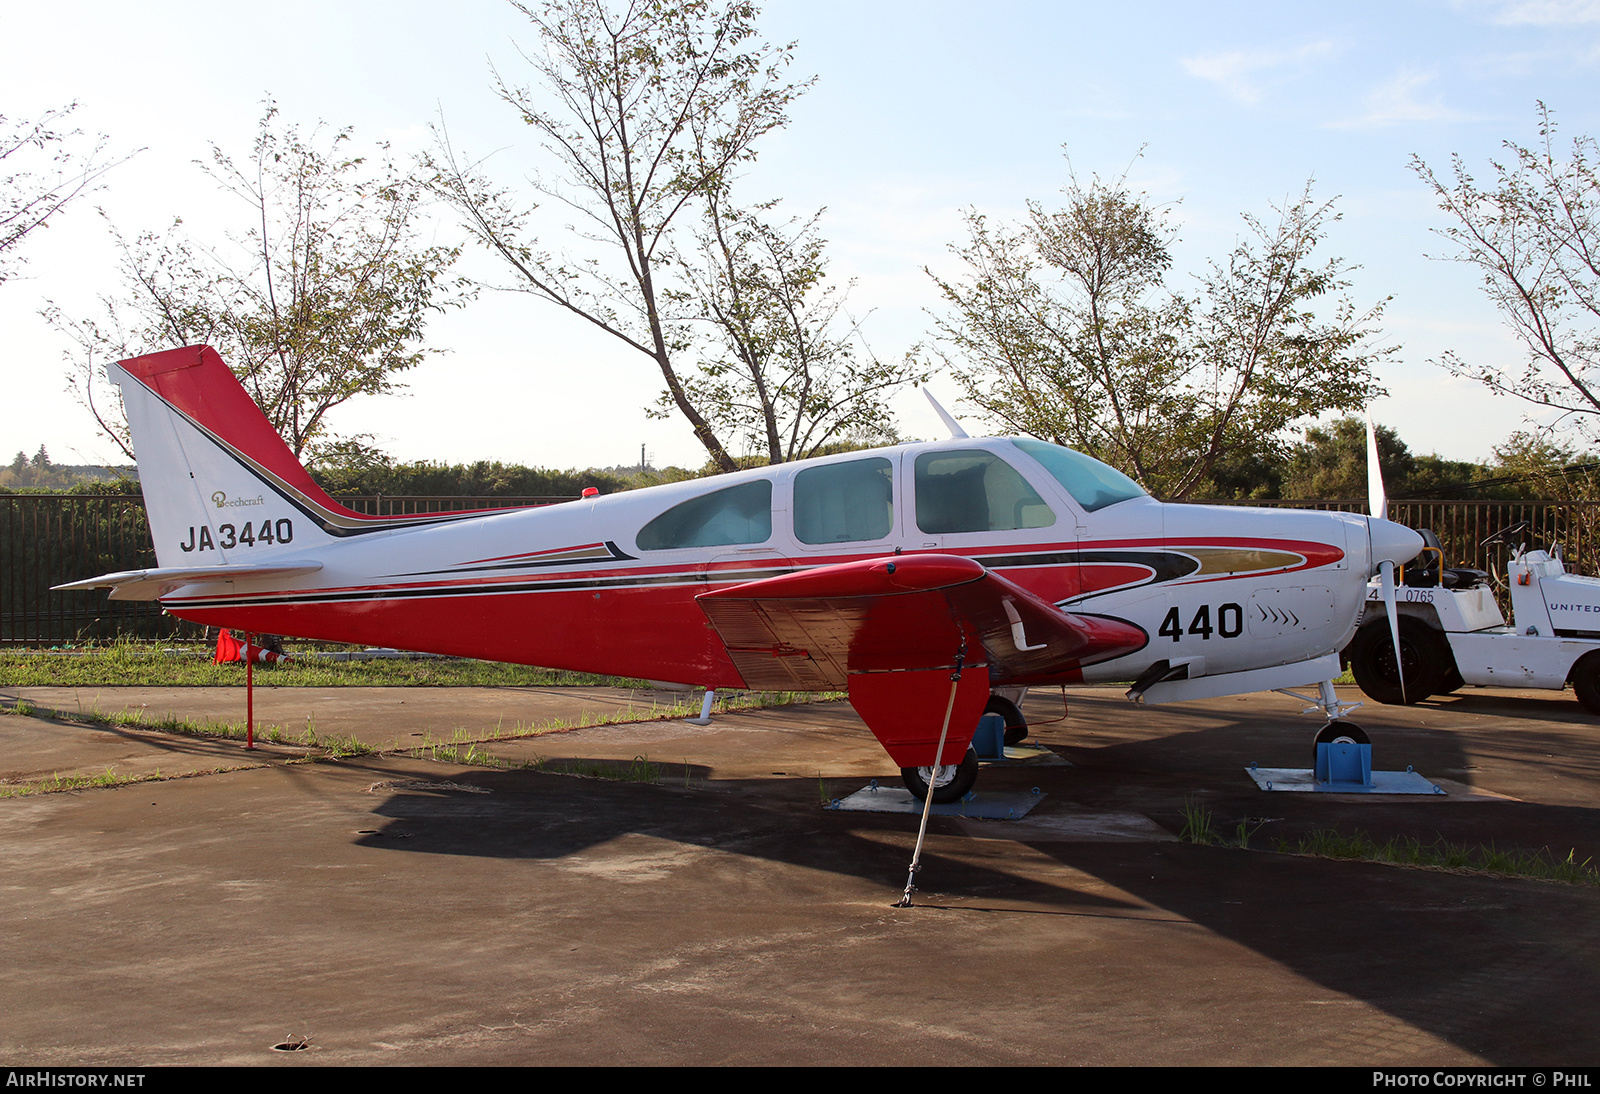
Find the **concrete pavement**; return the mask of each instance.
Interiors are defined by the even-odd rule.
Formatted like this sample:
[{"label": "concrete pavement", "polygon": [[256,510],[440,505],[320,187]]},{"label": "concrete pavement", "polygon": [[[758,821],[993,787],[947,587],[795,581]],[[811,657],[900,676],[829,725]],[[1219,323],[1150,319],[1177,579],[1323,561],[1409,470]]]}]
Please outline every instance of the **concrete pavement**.
[{"label": "concrete pavement", "polygon": [[[1026,706],[1038,736],[1073,766],[984,773],[979,789],[1038,785],[1048,796],[1027,823],[934,820],[917,908],[893,909],[916,831],[915,817],[824,811],[820,803],[895,772],[843,702],[721,716],[707,730],[676,723],[596,727],[507,739],[506,726],[586,709],[600,700],[568,689],[278,689],[258,716],[400,746],[401,751],[312,764],[288,747],[247,756],[237,744],[17,717],[0,718],[0,777],[21,782],[58,770],[181,768],[193,777],[0,800],[1,1060],[7,1064],[745,1063],[1592,1064],[1600,1054],[1600,889],[1096,834],[1096,818],[1137,813],[1176,833],[1186,801],[1210,808],[1225,833],[1244,822],[1257,849],[1325,826],[1593,856],[1600,849],[1600,726],[1569,697],[1475,689],[1413,708],[1365,707],[1352,716],[1374,736],[1379,768],[1413,765],[1454,792],[1441,798],[1352,800],[1257,791],[1242,767],[1307,765],[1314,720],[1276,694],[1138,709],[1109,689],[1074,689],[1064,721],[1059,694],[1035,691]],[[243,696],[204,689],[103,689],[97,703],[237,721]],[[643,757],[663,767],[655,785],[550,774],[561,766]],[[414,757],[416,734],[466,743],[514,767],[483,767]],[[47,689],[0,689],[0,704],[65,705]],[[273,1051],[286,1038],[309,1038],[304,1052]]]}]

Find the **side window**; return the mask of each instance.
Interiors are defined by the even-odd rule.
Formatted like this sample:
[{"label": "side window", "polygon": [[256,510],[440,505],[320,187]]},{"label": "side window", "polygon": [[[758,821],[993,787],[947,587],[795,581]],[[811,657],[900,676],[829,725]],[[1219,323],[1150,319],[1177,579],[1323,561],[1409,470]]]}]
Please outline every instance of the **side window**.
[{"label": "side window", "polygon": [[794,481],[793,521],[796,538],[807,545],[878,540],[890,535],[893,524],[893,475],[891,462],[886,458],[875,457],[808,469],[797,474]]},{"label": "side window", "polygon": [[771,481],[758,480],[710,493],[678,504],[652,520],[641,529],[636,538],[639,549],[647,551],[697,547],[761,543],[769,539],[772,531]]},{"label": "side window", "polygon": [[941,534],[1037,528],[1055,524],[1055,513],[1017,471],[1000,458],[985,450],[923,453],[914,461],[917,526],[926,533]]}]

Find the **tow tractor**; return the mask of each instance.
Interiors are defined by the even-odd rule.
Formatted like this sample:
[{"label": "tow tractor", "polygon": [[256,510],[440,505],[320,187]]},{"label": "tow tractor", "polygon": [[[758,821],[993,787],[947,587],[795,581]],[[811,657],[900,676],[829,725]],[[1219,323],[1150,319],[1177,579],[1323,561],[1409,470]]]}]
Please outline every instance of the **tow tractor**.
[{"label": "tow tractor", "polygon": [[1416,561],[1403,569],[1395,589],[1403,685],[1381,591],[1374,582],[1354,637],[1344,652],[1357,684],[1369,698],[1385,704],[1414,703],[1431,695],[1452,693],[1465,684],[1560,690],[1571,682],[1578,699],[1588,711],[1600,715],[1600,579],[1566,572],[1559,543],[1548,551],[1531,549],[1512,538],[1529,527],[1524,521],[1492,536],[1483,543],[1501,542],[1512,548],[1507,570],[1514,622],[1507,625],[1486,572],[1445,566],[1442,549],[1434,532],[1420,529],[1426,545]]}]

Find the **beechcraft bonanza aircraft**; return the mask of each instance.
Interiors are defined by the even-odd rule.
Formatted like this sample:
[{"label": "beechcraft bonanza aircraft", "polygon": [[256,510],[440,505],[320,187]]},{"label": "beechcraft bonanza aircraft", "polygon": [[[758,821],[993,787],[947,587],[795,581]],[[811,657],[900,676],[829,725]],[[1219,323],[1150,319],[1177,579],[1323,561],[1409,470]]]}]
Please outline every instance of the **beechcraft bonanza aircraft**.
[{"label": "beechcraft bonanza aircraft", "polygon": [[968,741],[996,691],[1036,685],[1135,680],[1129,697],[1158,703],[1320,683],[1319,704],[1332,720],[1342,711],[1330,684],[1362,608],[1370,575],[1413,559],[1423,544],[1416,532],[1386,520],[1339,513],[1161,504],[1113,468],[1064,448],[1029,439],[969,438],[947,417],[954,439],[838,455],[532,509],[367,518],[340,506],[314,484],[214,350],[190,346],[112,365],[129,416],[159,569],[108,574],[59,588],[111,588],[111,599],[155,599],[179,618],[249,630],[715,687],[843,691],[919,795],[931,782],[937,800],[956,800],[972,786],[977,766]]}]

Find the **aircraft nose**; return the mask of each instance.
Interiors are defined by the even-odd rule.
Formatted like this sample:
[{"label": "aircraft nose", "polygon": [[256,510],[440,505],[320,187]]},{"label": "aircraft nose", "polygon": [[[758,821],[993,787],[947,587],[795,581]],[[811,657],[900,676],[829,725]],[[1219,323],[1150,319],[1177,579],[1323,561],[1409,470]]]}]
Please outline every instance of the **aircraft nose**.
[{"label": "aircraft nose", "polygon": [[1372,564],[1375,570],[1380,562],[1388,560],[1398,565],[1406,563],[1416,557],[1424,545],[1422,537],[1413,529],[1389,520],[1378,518],[1369,518],[1368,522],[1372,556]]}]

